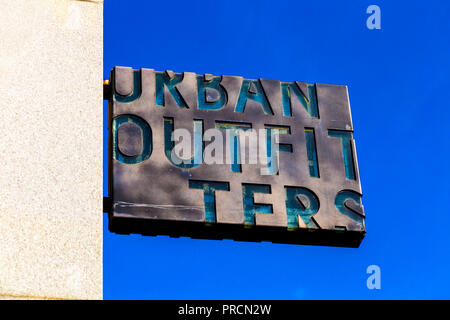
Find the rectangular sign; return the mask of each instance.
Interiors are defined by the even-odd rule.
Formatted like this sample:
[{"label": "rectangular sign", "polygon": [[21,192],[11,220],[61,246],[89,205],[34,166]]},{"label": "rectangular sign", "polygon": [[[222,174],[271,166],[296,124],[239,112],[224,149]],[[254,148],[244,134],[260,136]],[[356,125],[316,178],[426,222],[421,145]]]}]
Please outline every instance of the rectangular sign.
[{"label": "rectangular sign", "polygon": [[116,67],[112,70],[107,95],[109,102],[109,185],[111,205],[109,209],[109,229],[114,232],[153,235],[188,236],[198,238],[220,239],[229,238],[237,240],[358,247],[365,234],[364,213],[347,87],[339,85],[312,84],[263,79],[253,80],[235,76],[198,75],[190,72],[178,73],[148,69],[135,70],[124,67]]}]

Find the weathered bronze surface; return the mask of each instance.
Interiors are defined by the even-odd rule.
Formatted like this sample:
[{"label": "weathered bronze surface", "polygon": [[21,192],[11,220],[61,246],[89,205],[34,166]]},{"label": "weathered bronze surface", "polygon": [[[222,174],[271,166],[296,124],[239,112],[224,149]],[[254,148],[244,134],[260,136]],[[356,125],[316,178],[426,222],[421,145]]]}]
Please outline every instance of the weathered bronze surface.
[{"label": "weathered bronze surface", "polygon": [[[105,90],[109,104],[109,190],[111,203],[109,207],[109,230],[119,233],[163,234],[215,239],[231,238],[238,240],[358,247],[365,234],[364,211],[361,201],[361,189],[347,88],[340,85],[309,84],[302,82],[289,83],[263,79],[247,81],[241,77],[231,76],[217,77],[192,73],[157,72],[151,69],[134,70],[130,68],[117,67],[112,70],[109,90]],[[287,132],[279,136],[280,149],[278,174],[261,175],[261,164],[242,164],[232,170],[230,164],[198,164],[181,168],[171,163],[166,155],[165,127],[186,128],[194,138],[194,120],[202,124],[203,133],[210,128],[221,128],[225,125],[244,125],[256,129],[280,128]],[[210,143],[203,142],[203,151]],[[174,87],[169,84],[179,81]]]}]

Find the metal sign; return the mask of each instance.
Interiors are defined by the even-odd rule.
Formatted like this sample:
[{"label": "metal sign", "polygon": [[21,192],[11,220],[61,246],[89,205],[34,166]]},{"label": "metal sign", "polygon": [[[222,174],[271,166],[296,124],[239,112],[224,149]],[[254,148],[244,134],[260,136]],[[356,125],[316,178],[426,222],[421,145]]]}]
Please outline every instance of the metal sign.
[{"label": "metal sign", "polygon": [[215,239],[231,238],[237,240],[358,247],[365,234],[364,213],[348,95],[347,86],[316,84],[262,79],[254,80],[233,76],[198,75],[194,73],[161,72],[150,69],[135,70],[116,66],[112,71],[107,96],[109,103],[109,188],[111,204],[109,210],[109,227],[112,232],[123,233],[160,234]]}]

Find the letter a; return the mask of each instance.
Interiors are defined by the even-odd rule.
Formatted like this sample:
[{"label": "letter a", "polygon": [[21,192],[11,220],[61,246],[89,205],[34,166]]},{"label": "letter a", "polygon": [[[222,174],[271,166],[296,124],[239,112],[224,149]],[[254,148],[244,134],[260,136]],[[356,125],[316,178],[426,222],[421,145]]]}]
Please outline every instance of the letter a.
[{"label": "letter a", "polygon": [[375,265],[369,265],[366,270],[367,274],[372,274],[368,277],[367,282],[367,288],[371,290],[376,289],[381,289],[381,271],[379,266]]},{"label": "letter a", "polygon": [[371,30],[376,29],[381,29],[381,11],[379,6],[375,5],[371,5],[367,8],[366,12],[367,14],[371,14],[368,18],[366,22],[367,28]]}]

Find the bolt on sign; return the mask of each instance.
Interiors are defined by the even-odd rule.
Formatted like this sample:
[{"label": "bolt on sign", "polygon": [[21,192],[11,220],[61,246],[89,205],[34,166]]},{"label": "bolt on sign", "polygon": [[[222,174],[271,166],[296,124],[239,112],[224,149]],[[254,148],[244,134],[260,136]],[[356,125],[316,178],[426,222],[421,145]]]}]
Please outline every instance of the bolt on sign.
[{"label": "bolt on sign", "polygon": [[113,232],[127,234],[186,236],[197,238],[222,239],[358,247],[365,234],[364,213],[347,87],[339,85],[312,84],[263,79],[256,80],[233,76],[200,75],[188,72],[179,73],[149,69],[136,70],[124,67],[115,67],[111,72],[109,89],[106,96],[109,101],[109,190],[110,194],[109,229]]}]

